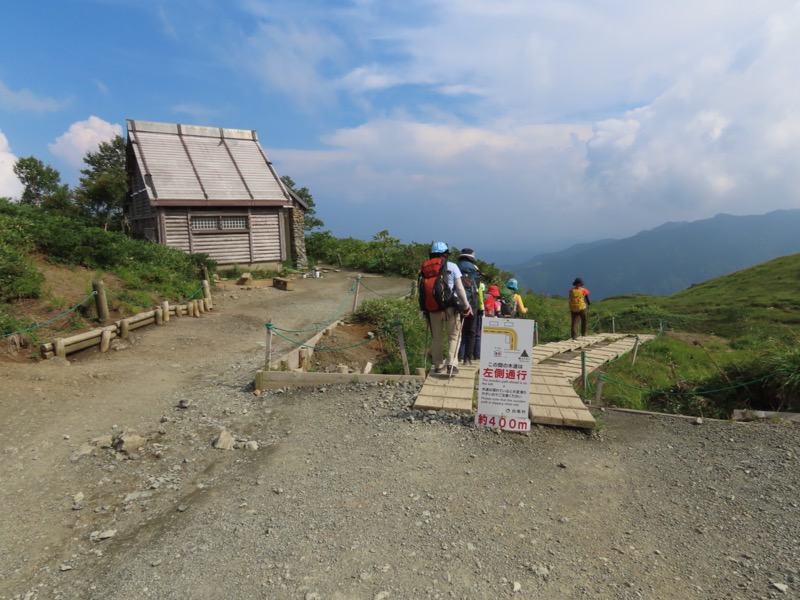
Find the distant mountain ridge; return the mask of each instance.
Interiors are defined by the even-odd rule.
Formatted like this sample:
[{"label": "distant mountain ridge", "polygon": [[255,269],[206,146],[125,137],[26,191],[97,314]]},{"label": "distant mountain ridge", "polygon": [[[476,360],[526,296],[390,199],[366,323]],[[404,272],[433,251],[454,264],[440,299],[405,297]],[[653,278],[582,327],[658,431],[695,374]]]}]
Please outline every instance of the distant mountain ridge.
[{"label": "distant mountain ridge", "polygon": [[565,295],[575,277],[582,277],[594,300],[623,294],[638,293],[663,296],[672,294],[695,284],[779,257],[800,252],[800,209],[775,210],[764,215],[742,216],[720,214],[708,219],[691,222],[670,222],[621,240],[606,240],[578,244],[560,252],[539,255],[522,264],[498,266],[515,273],[523,290],[531,289],[536,293]]}]

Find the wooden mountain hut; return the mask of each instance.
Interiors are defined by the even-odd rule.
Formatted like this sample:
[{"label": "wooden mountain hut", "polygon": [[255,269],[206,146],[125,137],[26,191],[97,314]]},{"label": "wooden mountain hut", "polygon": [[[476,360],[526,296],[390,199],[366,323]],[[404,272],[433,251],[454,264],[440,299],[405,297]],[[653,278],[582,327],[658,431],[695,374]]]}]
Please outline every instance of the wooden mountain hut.
[{"label": "wooden mountain hut", "polygon": [[128,190],[125,211],[133,236],[181,249],[189,253],[206,253],[220,265],[276,266],[287,260],[299,268],[306,268],[304,213],[309,207],[300,197],[282,183],[271,162],[259,144],[256,131],[128,120],[127,162]]}]

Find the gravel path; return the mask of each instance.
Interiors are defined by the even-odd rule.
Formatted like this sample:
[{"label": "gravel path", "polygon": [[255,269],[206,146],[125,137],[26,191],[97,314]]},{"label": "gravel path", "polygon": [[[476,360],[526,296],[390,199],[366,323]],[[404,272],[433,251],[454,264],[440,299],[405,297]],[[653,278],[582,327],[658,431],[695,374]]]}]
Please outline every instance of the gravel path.
[{"label": "gravel path", "polygon": [[[778,424],[741,424],[604,412],[599,433],[537,426],[527,435],[494,433],[453,415],[411,411],[417,385],[348,385],[251,393],[255,370],[263,364],[263,317],[252,308],[266,299],[287,299],[268,288],[221,297],[213,334],[200,333],[200,324],[163,327],[132,348],[124,369],[95,359],[56,369],[62,380],[73,378],[96,414],[89,418],[85,405],[64,399],[61,409],[16,419],[1,462],[3,521],[0,598],[162,599],[253,598],[350,599],[433,598],[800,598],[800,466],[797,428]],[[132,358],[146,344],[169,351],[179,376],[150,396],[144,392],[173,363],[126,377]],[[114,416],[122,414],[148,442],[128,452],[99,448],[79,458],[75,453],[93,437],[117,435],[124,428]],[[293,307],[304,311],[298,320],[322,318],[322,301],[304,305],[298,293]],[[201,351],[174,352],[174,344],[182,335],[196,338]],[[232,435],[236,447],[225,451],[211,445],[223,429]],[[109,391],[123,387],[129,402],[112,400]],[[31,451],[39,454],[38,471],[29,473]],[[16,375],[4,374],[3,384],[16,391]],[[116,364],[123,351],[107,359]]]}]

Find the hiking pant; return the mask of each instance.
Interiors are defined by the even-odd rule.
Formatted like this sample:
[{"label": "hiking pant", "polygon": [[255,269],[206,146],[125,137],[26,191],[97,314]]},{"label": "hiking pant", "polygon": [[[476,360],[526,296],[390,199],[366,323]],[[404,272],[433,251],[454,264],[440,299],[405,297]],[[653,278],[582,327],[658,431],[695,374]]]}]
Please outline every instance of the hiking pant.
[{"label": "hiking pant", "polygon": [[445,366],[455,365],[457,361],[457,348],[459,329],[459,317],[454,308],[448,308],[448,310],[428,313],[431,330],[432,342],[431,346],[432,360],[434,368],[441,368],[443,363],[443,326],[446,333],[448,342],[448,346]]},{"label": "hiking pant", "polygon": [[581,335],[585,337],[587,332],[587,316],[588,312],[586,308],[584,310],[577,312],[571,312],[571,336],[574,340],[577,336],[576,332],[577,330],[577,324],[580,320],[581,328]]},{"label": "hiking pant", "polygon": [[458,354],[459,359],[463,361],[467,359],[471,360],[475,358],[474,353],[476,334],[476,325],[477,319],[476,315],[472,315],[463,318],[462,332],[461,337],[461,342]]}]

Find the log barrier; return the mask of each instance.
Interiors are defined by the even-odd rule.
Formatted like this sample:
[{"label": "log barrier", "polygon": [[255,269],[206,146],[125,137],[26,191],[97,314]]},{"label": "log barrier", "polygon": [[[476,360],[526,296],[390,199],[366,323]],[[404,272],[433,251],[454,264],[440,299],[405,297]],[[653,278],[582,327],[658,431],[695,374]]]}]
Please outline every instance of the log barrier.
[{"label": "log barrier", "polygon": [[57,338],[50,342],[40,344],[39,348],[41,356],[46,359],[58,356],[64,358],[68,355],[95,346],[99,346],[101,352],[107,352],[110,348],[112,339],[125,339],[129,337],[130,331],[153,324],[164,325],[173,317],[189,316],[200,317],[202,313],[212,310],[213,305],[210,296],[210,291],[208,283],[204,281],[203,289],[205,297],[200,300],[191,300],[185,303],[172,305],[167,301],[155,308],[117,321],[111,324],[63,338]]}]

